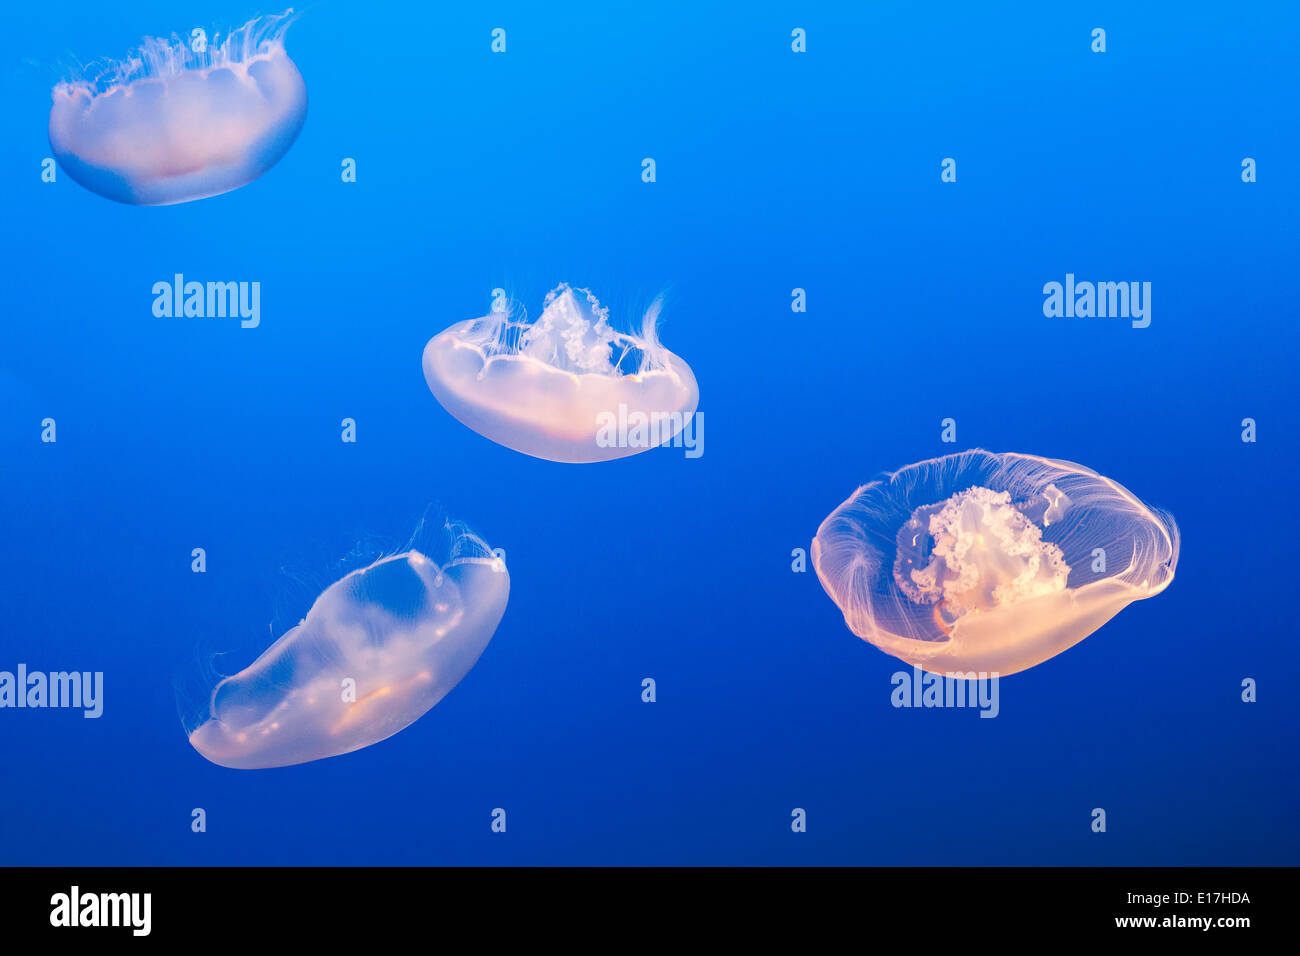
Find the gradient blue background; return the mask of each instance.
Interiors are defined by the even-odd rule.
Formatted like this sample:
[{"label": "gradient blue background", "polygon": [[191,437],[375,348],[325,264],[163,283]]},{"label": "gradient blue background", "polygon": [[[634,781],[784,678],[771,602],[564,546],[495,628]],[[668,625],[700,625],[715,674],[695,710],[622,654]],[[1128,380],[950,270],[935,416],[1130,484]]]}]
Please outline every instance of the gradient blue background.
[{"label": "gradient blue background", "polygon": [[[164,209],[113,205],[70,181],[40,182],[50,90],[64,61],[125,53],[142,35],[235,24],[269,7],[163,1],[9,5],[0,35],[6,306],[0,332],[0,668],[104,670],[106,712],[0,710],[0,862],[19,864],[460,863],[1297,864],[1296,426],[1297,8],[1294,4],[883,4],[607,5],[319,3],[289,32],[288,47],[309,85],[310,111],[299,142],[265,177],[229,195]],[[939,421],[956,418],[959,444],[1081,461],[1176,515],[1184,536],[1176,583],[1063,655],[1001,683],[1001,714],[891,708],[889,675],[905,666],[852,636],[812,573],[791,573],[791,554],[854,487],[884,470],[942,453]],[[229,649],[246,662],[309,606],[302,581],[327,580],[359,542],[403,542],[432,502],[506,550],[514,584],[505,620],[477,667],[435,710],[393,739],[355,754],[279,771],[233,772],[208,764],[186,743],[173,690],[203,650]],[[694,366],[706,425],[703,459],[669,448],[598,466],[568,466],[522,457],[463,428],[434,402],[420,374],[420,349],[435,331],[487,310],[491,288],[502,285],[535,311],[560,280],[589,286],[627,323],[666,288],[664,342]],[[234,320],[154,319],[150,286],[178,271],[193,279],[261,281],[262,327],[243,331]],[[1065,275],[1153,282],[1153,323],[1043,318],[1041,286]],[[358,159],[359,183],[340,183],[341,158]],[[488,52],[495,26],[508,29],[508,54]],[[508,833],[490,833],[491,808],[508,809]],[[958,183],[939,182],[939,161],[957,158]],[[207,548],[208,573],[190,573],[191,548]],[[808,54],[789,52],[794,26],[808,30]],[[1244,156],[1259,161],[1259,183],[1239,181]],[[1259,681],[1259,703],[1239,701],[1242,678]],[[1094,26],[1108,29],[1108,53],[1089,52]],[[341,418],[358,420],[358,443],[340,442]],[[1091,808],[1108,810],[1108,833],[1090,832]],[[43,417],[58,420],[57,444],[39,442]],[[190,832],[191,808],[207,809],[208,833]],[[808,833],[791,833],[791,808],[808,810]],[[1245,416],[1259,421],[1258,444],[1239,440]],[[792,288],[807,289],[808,313],[790,312]],[[657,159],[658,183],[640,182],[644,156]],[[658,703],[640,702],[644,676],[658,681]]]}]

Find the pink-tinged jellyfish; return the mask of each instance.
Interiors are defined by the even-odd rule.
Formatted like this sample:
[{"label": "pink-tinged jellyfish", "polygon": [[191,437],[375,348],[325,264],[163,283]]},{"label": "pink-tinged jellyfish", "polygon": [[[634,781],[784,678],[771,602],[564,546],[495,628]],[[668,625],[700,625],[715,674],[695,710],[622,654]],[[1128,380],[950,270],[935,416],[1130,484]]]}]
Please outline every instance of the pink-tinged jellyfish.
[{"label": "pink-tinged jellyfish", "polygon": [[503,446],[543,459],[574,463],[603,461],[628,456],[669,442],[688,425],[698,403],[698,386],[687,362],[660,344],[656,329],[660,306],[658,299],[645,314],[639,334],[619,333],[610,326],[607,311],[588,290],[561,285],[547,295],[541,315],[533,323],[502,310],[454,325],[430,339],[423,353],[423,369],[428,386],[443,408],[468,427]]},{"label": "pink-tinged jellyfish", "polygon": [[86,71],[89,78],[58,84],[53,90],[53,104],[49,119],[49,141],[60,166],[80,185],[111,200],[137,205],[166,205],[210,197],[239,188],[263,174],[287,152],[304,124],[308,100],[303,78],[284,50],[284,35],[293,16],[289,13],[255,19],[224,37],[213,36],[211,42],[180,38],[149,38],[125,60],[99,64]]},{"label": "pink-tinged jellyfish", "polygon": [[974,450],[913,464],[859,488],[822,523],[812,544],[813,561],[820,581],[856,635],[908,663],[936,673],[1015,673],[1045,661],[1083,640],[1130,603],[1161,593],[1173,579],[1179,551],[1179,534],[1172,516],[1147,506],[1121,485],[1078,464],[1027,455]]},{"label": "pink-tinged jellyfish", "polygon": [[503,561],[474,535],[462,532],[455,543],[451,560],[442,567],[415,550],[395,555],[343,577],[320,594],[302,622],[289,630],[244,670],[221,681],[211,693],[209,717],[190,734],[190,743],[209,761],[228,768],[253,769],[291,765],[352,752],[397,734],[432,708],[470,671],[491,639],[506,609],[510,580]]}]

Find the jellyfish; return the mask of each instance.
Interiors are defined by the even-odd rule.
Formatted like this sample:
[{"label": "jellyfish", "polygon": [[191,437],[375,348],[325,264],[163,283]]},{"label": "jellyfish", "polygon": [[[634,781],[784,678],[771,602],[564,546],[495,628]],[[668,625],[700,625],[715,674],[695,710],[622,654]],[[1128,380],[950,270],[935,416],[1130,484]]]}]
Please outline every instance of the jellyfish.
[{"label": "jellyfish", "polygon": [[140,205],[169,205],[217,195],[239,188],[263,174],[287,152],[303,126],[307,107],[306,87],[300,72],[284,51],[284,35],[293,17],[291,12],[258,18],[210,44],[178,37],[145,39],[139,49],[121,61],[108,61],[86,71],[89,77],[55,85],[49,121],[49,142],[61,167],[83,187],[117,202]]},{"label": "jellyfish", "polygon": [[823,521],[812,544],[813,562],[820,581],[856,635],[910,664],[938,674],[1011,674],[1030,668],[1064,651],[1094,632],[1130,603],[1157,595],[1172,582],[1179,552],[1179,532],[1171,515],[1147,506],[1119,484],[1078,464],[1023,454],[995,454],[978,449],[916,463],[859,488]]},{"label": "jellyfish", "polygon": [[457,538],[450,562],[441,566],[416,550],[392,555],[344,577],[321,592],[302,621],[281,636],[247,668],[219,682],[211,694],[208,718],[189,734],[190,744],[210,762],[236,770],[286,766],[353,752],[397,734],[435,706],[474,666],[498,627],[507,603],[510,579],[503,560],[466,531]]},{"label": "jellyfish", "polygon": [[598,462],[627,456],[670,442],[688,425],[698,403],[698,386],[689,365],[659,342],[656,329],[661,303],[657,299],[645,313],[639,335],[616,332],[609,324],[607,311],[588,290],[562,284],[547,295],[541,315],[532,324],[504,309],[454,325],[430,339],[423,353],[423,369],[428,386],[441,405],[464,425],[497,443],[535,457],[560,462]]}]

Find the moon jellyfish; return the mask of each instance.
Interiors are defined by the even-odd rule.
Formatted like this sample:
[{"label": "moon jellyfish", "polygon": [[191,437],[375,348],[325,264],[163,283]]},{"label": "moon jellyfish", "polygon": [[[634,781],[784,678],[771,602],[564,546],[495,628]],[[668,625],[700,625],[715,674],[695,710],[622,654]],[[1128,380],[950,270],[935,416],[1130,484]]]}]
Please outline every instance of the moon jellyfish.
[{"label": "moon jellyfish", "polygon": [[221,681],[211,693],[209,717],[190,734],[190,743],[209,761],[228,768],[253,769],[291,765],[352,752],[383,740],[406,728],[440,701],[470,671],[493,636],[506,608],[510,581],[504,563],[475,536],[463,532],[455,543],[451,560],[442,567],[415,550],[395,555],[347,575],[319,595],[302,622],[290,629],[245,669]]},{"label": "moon jellyfish", "polygon": [[1119,484],[1080,465],[1028,455],[971,451],[916,463],[859,488],[822,523],[812,544],[813,561],[820,581],[856,635],[908,663],[936,673],[981,671],[1006,675],[1032,667],[1082,641],[1131,602],[1159,594],[1172,582],[1179,551],[1179,533],[1171,516],[1147,506]]},{"label": "moon jellyfish", "polygon": [[478,433],[508,448],[547,460],[578,463],[612,460],[665,444],[686,427],[698,404],[698,385],[688,364],[661,344],[655,331],[661,304],[657,300],[644,315],[640,335],[616,332],[609,324],[608,313],[590,292],[563,284],[547,295],[541,315],[532,324],[503,310],[453,325],[430,340],[423,353],[423,369],[430,391],[450,414]]},{"label": "moon jellyfish", "polygon": [[127,59],[102,63],[87,71],[89,78],[57,84],[49,119],[49,141],[60,166],[83,187],[120,203],[166,206],[229,192],[259,177],[285,155],[304,124],[308,98],[303,78],[284,50],[283,38],[292,17],[292,12],[255,19],[221,39],[148,38]]}]

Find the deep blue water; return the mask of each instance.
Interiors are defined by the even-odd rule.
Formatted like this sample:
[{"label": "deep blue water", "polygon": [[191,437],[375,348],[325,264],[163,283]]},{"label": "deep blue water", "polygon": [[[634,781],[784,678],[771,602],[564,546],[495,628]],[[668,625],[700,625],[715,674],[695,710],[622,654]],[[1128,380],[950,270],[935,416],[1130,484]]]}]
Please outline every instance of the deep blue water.
[{"label": "deep blue water", "polygon": [[[0,862],[19,864],[457,863],[1294,864],[1300,861],[1295,619],[1296,473],[1297,71],[1300,11],[1294,4],[821,4],[469,5],[320,2],[289,31],[287,46],[310,90],[308,121],[292,150],[261,179],[224,196],[158,209],[114,204],[61,176],[41,182],[50,89],[67,62],[124,53],[143,36],[235,24],[270,8],[195,2],[51,3],[7,7],[0,36],[6,302],[0,358],[0,668],[104,671],[104,713],[0,709]],[[1175,515],[1184,539],[1177,580],[1066,653],[1000,683],[1000,715],[890,707],[890,675],[906,666],[853,636],[812,572],[792,573],[791,554],[856,486],[884,470],[972,446],[1083,462]],[[206,763],[185,740],[175,694],[210,650],[251,660],[359,547],[402,545],[430,505],[464,521],[508,555],[513,587],[505,618],[475,670],[432,712],[390,740],[350,755],[280,770],[235,772]],[[559,281],[589,286],[626,323],[667,289],[663,341],[694,367],[707,429],[701,459],[668,448],[601,465],[560,465],[507,451],[460,425],[434,402],[419,370],[423,343],[451,323],[483,313],[496,286],[535,310]],[[153,317],[151,286],[174,275],[262,282],[262,324]],[[1044,317],[1041,287],[1065,277],[1152,282],[1152,323]],[[507,53],[489,52],[491,28],[507,29]],[[957,159],[957,183],[940,183],[942,158]],[[808,53],[791,53],[792,28],[807,29]],[[358,160],[358,182],[340,182],[342,158]],[[1107,29],[1107,53],[1089,51],[1093,27]],[[193,547],[207,549],[207,573],[190,572]],[[957,420],[957,445],[939,441],[945,417]],[[1090,831],[1092,808],[1107,809],[1107,833]],[[494,807],[508,810],[507,833],[490,832]],[[1242,158],[1258,161],[1258,182],[1241,182]],[[340,441],[342,418],[357,420],[358,442]],[[194,807],[207,810],[207,833],[190,832]],[[1258,681],[1258,702],[1241,702],[1242,679]],[[807,290],[807,313],[790,311],[793,288]],[[43,418],[57,420],[57,443],[40,441]],[[642,678],[657,680],[657,702],[641,702]],[[641,182],[642,158],[656,159],[657,182]],[[807,810],[807,833],[791,832],[794,807]],[[1245,417],[1257,420],[1258,442],[1240,440]]]}]

